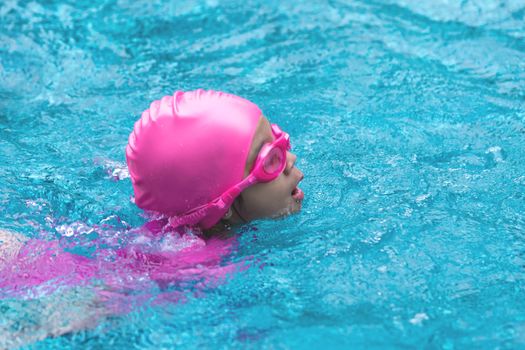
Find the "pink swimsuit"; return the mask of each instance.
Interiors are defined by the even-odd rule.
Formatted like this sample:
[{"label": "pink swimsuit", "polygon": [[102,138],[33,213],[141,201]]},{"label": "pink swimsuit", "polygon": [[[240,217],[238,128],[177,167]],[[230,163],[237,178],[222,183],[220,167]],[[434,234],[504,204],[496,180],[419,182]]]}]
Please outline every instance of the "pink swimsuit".
[{"label": "pink swimsuit", "polygon": [[205,240],[197,236],[176,232],[160,233],[166,221],[156,220],[144,225],[125,247],[118,249],[102,249],[97,251],[94,258],[90,258],[65,251],[58,241],[46,241],[31,239],[23,246],[15,260],[0,270],[0,299],[11,296],[31,297],[41,293],[47,294],[62,286],[75,286],[92,284],[96,280],[103,286],[102,290],[119,293],[123,291],[138,290],[148,286],[157,286],[162,289],[175,285],[187,283],[205,285],[216,283],[239,268],[236,264],[222,265],[222,259],[232,251],[236,243],[235,238],[223,239],[212,238]]}]

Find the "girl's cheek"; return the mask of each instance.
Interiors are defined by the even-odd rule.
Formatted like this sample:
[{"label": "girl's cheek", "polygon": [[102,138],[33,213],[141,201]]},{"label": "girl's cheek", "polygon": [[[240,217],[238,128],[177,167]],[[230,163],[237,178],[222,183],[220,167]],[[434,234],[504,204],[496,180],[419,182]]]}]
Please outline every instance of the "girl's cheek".
[{"label": "girl's cheek", "polygon": [[253,216],[260,217],[271,217],[279,213],[290,205],[290,200],[289,185],[286,178],[281,174],[278,178],[270,182],[257,184],[246,190],[245,200],[247,200],[246,207],[251,213]]}]

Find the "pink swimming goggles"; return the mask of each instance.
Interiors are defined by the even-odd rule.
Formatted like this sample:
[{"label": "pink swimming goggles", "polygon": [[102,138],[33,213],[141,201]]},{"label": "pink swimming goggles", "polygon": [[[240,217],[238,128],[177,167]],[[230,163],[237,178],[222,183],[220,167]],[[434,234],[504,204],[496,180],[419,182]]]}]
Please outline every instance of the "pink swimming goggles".
[{"label": "pink swimming goggles", "polygon": [[207,216],[215,216],[210,214],[215,211],[224,212],[224,209],[232,205],[236,197],[245,189],[254,184],[264,182],[269,182],[277,178],[284,170],[286,166],[287,156],[287,151],[291,149],[290,139],[288,134],[280,129],[276,124],[272,124],[271,127],[274,138],[273,142],[264,144],[259,152],[254,165],[249,175],[239,183],[231,187],[220,196],[208,203],[190,210],[179,216],[174,216],[169,219],[170,225],[174,227],[187,223],[196,222]]}]

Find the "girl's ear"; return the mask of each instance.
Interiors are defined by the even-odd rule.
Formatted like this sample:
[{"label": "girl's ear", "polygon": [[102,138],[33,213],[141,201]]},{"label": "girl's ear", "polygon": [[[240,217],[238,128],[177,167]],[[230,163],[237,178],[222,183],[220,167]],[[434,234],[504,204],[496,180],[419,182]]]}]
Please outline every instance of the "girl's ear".
[{"label": "girl's ear", "polygon": [[232,217],[233,213],[232,209],[233,208],[229,207],[227,212],[226,212],[222,218],[225,220],[228,220]]}]

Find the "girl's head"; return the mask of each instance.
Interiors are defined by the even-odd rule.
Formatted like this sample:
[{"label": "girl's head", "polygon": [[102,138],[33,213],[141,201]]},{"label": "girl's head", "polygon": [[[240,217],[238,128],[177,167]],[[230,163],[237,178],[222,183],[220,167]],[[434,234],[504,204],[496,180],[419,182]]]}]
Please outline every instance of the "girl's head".
[{"label": "girl's head", "polygon": [[267,217],[277,217],[300,210],[303,194],[296,186],[303,176],[294,166],[295,156],[287,151],[289,147],[288,135],[269,123],[255,104],[233,95],[212,91],[197,90],[190,92],[177,92],[152,103],[135,124],[126,151],[126,156],[135,194],[135,203],[143,209],[152,210],[170,216],[172,225],[198,225],[205,229],[210,228],[222,219],[235,223]]}]

